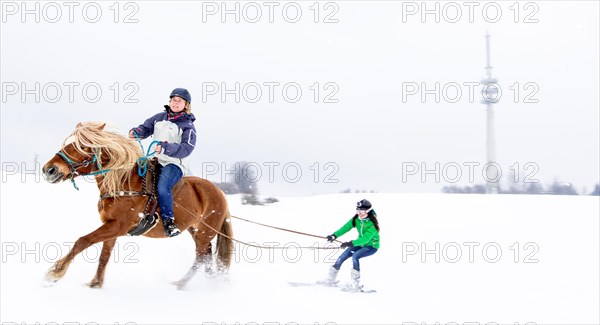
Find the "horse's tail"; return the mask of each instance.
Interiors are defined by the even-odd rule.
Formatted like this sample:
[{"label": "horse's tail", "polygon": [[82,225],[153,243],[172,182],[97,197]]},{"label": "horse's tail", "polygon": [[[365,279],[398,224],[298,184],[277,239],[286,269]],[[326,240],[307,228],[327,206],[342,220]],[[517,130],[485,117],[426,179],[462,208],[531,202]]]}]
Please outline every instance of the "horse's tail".
[{"label": "horse's tail", "polygon": [[220,232],[225,235],[217,234],[217,256],[221,266],[229,269],[231,262],[231,257],[233,253],[234,245],[232,238],[233,233],[229,211],[221,227]]}]

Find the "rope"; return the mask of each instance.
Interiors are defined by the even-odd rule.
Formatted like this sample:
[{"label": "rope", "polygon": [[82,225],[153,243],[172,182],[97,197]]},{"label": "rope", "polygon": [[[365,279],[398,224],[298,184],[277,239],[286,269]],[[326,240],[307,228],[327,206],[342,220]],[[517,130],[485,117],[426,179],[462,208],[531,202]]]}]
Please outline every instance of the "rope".
[{"label": "rope", "polygon": [[[147,171],[149,157],[155,154],[155,152],[151,150],[154,144],[160,144],[160,141],[152,141],[147,151],[145,156],[138,158],[138,175],[144,177]],[[248,246],[263,249],[287,249],[291,247],[278,247],[257,245],[238,240],[225,234],[206,223],[203,218],[199,221],[218,234],[231,240]],[[230,217],[266,227],[307,236],[323,239],[327,239],[327,237],[315,235],[284,228],[267,225],[242,218],[233,216]],[[338,249],[341,247],[309,247],[303,246],[295,248],[306,249]],[[196,217],[192,212],[175,202],[173,203],[192,216]],[[135,131],[132,132],[140,145],[143,153],[144,148],[139,137]],[[341,243],[340,241],[336,240],[334,241]]]},{"label": "rope", "polygon": [[[238,219],[240,220],[255,224],[266,227],[283,231],[288,232],[294,233],[307,236],[314,237],[322,239],[327,239],[327,237],[311,234],[293,230],[264,224],[246,219],[240,217],[232,216],[230,217],[233,218]],[[342,242],[338,240],[337,240],[333,240],[340,243]]]},{"label": "rope", "polygon": [[[218,234],[233,241],[244,245],[261,249],[288,249],[293,246],[285,247],[266,246],[258,245],[238,240],[230,236],[225,234],[218,230],[208,224],[201,217],[200,222]],[[302,249],[319,249],[323,250],[340,249],[340,247],[322,247],[296,246],[293,248]],[[173,203],[177,206],[189,214],[195,216],[193,213],[184,207],[177,203]],[[252,222],[238,217],[230,216],[238,219],[250,222]],[[309,235],[314,237],[323,238],[327,237],[323,237],[314,235]],[[294,231],[281,228],[280,230],[284,230],[292,232],[296,231]],[[266,225],[264,226],[275,228],[271,226]],[[296,233],[302,234],[303,233],[297,232]]]}]

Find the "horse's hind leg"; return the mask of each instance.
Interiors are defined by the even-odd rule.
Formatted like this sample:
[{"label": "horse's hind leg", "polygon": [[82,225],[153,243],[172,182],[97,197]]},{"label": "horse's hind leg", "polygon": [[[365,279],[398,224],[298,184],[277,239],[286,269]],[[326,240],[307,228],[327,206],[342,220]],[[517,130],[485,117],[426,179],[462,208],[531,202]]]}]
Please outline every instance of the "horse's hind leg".
[{"label": "horse's hind leg", "polygon": [[189,230],[195,242],[196,246],[196,256],[193,264],[184,277],[174,283],[179,289],[183,288],[201,267],[204,263],[205,267],[205,271],[208,273],[212,273],[212,246],[210,240],[206,242],[209,237],[201,236],[204,234],[198,234],[196,229],[190,228]]},{"label": "horse's hind leg", "polygon": [[70,264],[74,260],[75,256],[87,248],[96,243],[113,239],[121,235],[118,223],[114,221],[109,221],[91,233],[78,239],[67,255],[56,262],[46,275],[47,284],[50,285],[56,282],[62,278],[66,272]]},{"label": "horse's hind leg", "polygon": [[112,238],[114,239],[107,240],[103,242],[103,246],[96,275],[93,279],[88,285],[89,287],[94,288],[101,288],[103,284],[105,271],[106,267],[111,255],[114,246],[116,242],[116,238]]},{"label": "horse's hind leg", "polygon": [[214,273],[214,264],[212,254],[212,244],[213,243],[209,242],[204,245],[205,246],[200,247],[201,249],[199,252],[198,248],[196,254],[197,254],[196,259],[205,266],[205,273],[209,275],[215,274]]}]

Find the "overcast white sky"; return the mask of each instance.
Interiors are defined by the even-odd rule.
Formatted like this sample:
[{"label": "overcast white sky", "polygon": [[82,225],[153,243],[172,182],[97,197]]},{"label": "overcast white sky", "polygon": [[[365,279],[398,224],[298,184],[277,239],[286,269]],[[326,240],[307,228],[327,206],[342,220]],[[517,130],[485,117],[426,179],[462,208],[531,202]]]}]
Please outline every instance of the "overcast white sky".
[{"label": "overcast white sky", "polygon": [[[339,192],[346,188],[387,192],[437,192],[454,178],[459,186],[482,182],[481,166],[474,167],[475,179],[470,181],[468,163],[486,163],[486,120],[479,87],[471,104],[465,83],[480,82],[485,73],[485,32],[490,30],[493,72],[502,88],[502,97],[495,107],[496,155],[504,176],[518,167],[520,183],[528,175],[546,184],[558,178],[590,191],[599,179],[599,6],[597,1],[482,2],[427,2],[429,10],[439,4],[439,24],[432,13],[421,18],[419,2],[369,1],[305,2],[227,2],[229,10],[239,4],[240,23],[233,14],[220,17],[220,2],[160,1],[124,2],[82,2],[76,6],[61,2],[29,2],[32,13],[22,16],[21,2],[2,1],[1,50],[1,150],[3,166],[12,162],[31,164],[36,154],[42,164],[50,158],[79,121],[104,120],[124,133],[161,109],[173,87],[187,87],[192,94],[199,142],[190,159],[194,174],[219,181],[224,172],[222,164],[246,159],[261,167],[260,189],[266,194],[303,195]],[[432,89],[439,82],[441,97],[438,103],[431,93],[421,102],[422,89],[412,96],[403,91],[412,84]],[[422,170],[413,175],[403,172],[403,165],[432,169],[440,162],[439,183],[432,171],[423,182]],[[221,100],[222,88],[211,95],[211,85],[232,89],[240,82],[240,102],[231,93]],[[303,90],[296,104],[287,102],[281,91],[287,83],[289,99],[295,97],[295,86]],[[462,97],[454,104],[455,84],[461,85]],[[206,175],[207,168],[218,166],[217,175]],[[252,104],[258,84],[263,96]],[[69,98],[69,83],[75,83],[72,104]],[[271,104],[268,84],[276,83]],[[94,104],[95,86],[103,91]],[[319,83],[319,95],[315,104],[315,83]],[[495,14],[496,7],[503,11],[494,24]],[[287,22],[296,19],[296,8],[303,10],[295,23]],[[36,20],[35,3],[39,4],[39,24]],[[462,176],[456,177],[456,166],[461,166]],[[87,84],[89,99],[81,94]],[[115,103],[115,82],[120,90]],[[325,103],[327,95],[338,103]],[[34,91],[23,96],[24,87]],[[55,95],[58,84],[62,96]],[[256,8],[263,10],[257,19]],[[456,8],[463,10],[459,19]]]}]

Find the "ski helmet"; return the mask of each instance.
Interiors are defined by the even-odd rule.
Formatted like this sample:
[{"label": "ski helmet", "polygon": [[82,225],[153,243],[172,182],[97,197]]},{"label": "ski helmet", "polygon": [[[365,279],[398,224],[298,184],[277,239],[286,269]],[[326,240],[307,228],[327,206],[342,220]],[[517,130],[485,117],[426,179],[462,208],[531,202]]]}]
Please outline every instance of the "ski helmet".
[{"label": "ski helmet", "polygon": [[363,210],[367,210],[372,208],[372,205],[368,200],[364,199],[362,200],[357,202],[356,207],[358,209]]},{"label": "ski helmet", "polygon": [[176,96],[181,98],[187,101],[187,102],[191,102],[191,95],[187,89],[183,88],[176,88],[171,92],[170,97],[171,98]]}]

